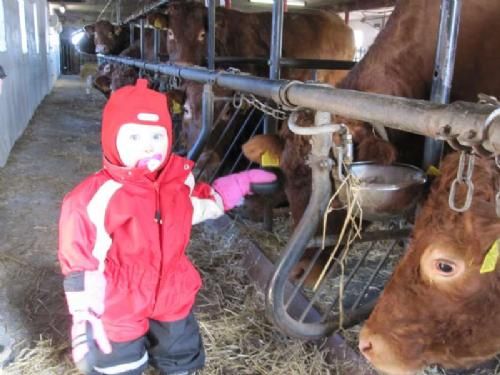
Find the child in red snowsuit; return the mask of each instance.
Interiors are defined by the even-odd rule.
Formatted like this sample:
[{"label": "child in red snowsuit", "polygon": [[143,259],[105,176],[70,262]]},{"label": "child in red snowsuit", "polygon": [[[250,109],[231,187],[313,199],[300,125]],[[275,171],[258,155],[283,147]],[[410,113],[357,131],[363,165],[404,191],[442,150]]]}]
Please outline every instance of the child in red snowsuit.
[{"label": "child in red snowsuit", "polygon": [[172,126],[165,95],[148,89],[146,80],[139,79],[135,86],[126,86],[113,94],[104,108],[102,125],[103,169],[87,178],[69,193],[63,201],[60,220],[59,259],[64,277],[64,288],[73,323],[71,332],[74,363],[86,374],[115,374],[140,375],[150,362],[164,374],[190,374],[204,366],[205,356],[197,322],[191,311],[201,283],[200,275],[185,254],[192,225],[207,219],[217,218],[236,205],[250,190],[250,182],[271,182],[276,176],[263,171],[253,170],[218,178],[212,186],[202,183],[196,184],[192,173],[193,163],[172,153]]}]

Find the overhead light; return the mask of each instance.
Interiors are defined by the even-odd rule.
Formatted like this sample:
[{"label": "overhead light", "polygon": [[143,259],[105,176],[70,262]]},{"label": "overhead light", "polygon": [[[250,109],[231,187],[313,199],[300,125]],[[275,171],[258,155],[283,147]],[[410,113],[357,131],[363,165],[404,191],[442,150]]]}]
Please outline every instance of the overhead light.
[{"label": "overhead light", "polygon": [[59,8],[59,12],[62,14],[64,14],[66,10],[65,6],[63,5],[65,4],[61,4]]},{"label": "overhead light", "polygon": [[[286,2],[287,6],[294,6],[303,7],[307,4],[306,3],[305,1],[295,0],[287,0]],[[274,2],[274,0],[248,0],[252,3],[267,4],[273,4]]]}]

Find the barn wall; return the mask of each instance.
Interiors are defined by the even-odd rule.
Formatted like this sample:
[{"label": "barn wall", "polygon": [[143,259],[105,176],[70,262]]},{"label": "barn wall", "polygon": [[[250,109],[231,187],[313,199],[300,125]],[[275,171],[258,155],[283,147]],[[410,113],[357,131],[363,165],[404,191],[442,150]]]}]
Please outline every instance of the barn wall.
[{"label": "barn wall", "polygon": [[[0,64],[4,69],[7,76],[3,83],[2,93],[0,97],[0,167],[4,166],[14,142],[20,137],[41,101],[51,89],[59,74],[59,40],[57,31],[49,26],[47,0],[0,0],[0,6],[3,5],[6,51],[0,51]],[[23,53],[19,8],[24,2],[26,32],[27,38],[27,52]],[[34,3],[36,6],[37,30],[35,30],[35,17]],[[38,51],[36,40],[36,34],[38,34]]]}]

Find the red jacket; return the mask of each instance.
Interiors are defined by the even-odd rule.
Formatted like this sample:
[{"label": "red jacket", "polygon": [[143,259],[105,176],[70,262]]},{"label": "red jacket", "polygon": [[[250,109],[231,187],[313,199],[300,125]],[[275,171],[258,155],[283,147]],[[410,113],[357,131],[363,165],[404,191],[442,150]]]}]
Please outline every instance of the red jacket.
[{"label": "red jacket", "polygon": [[151,181],[137,169],[132,171],[106,162],[103,170],[87,178],[65,197],[62,207],[60,225],[59,257],[62,271],[65,276],[72,272],[96,270],[103,270],[107,280],[104,314],[102,318],[109,340],[120,342],[131,340],[143,335],[148,329],[147,318],[163,321],[174,321],[185,317],[191,309],[197,292],[201,285],[200,276],[184,253],[189,242],[192,223],[220,216],[223,210],[212,194],[212,189],[207,184],[198,184],[193,188],[192,162],[173,154],[156,181]]},{"label": "red jacket", "polygon": [[60,219],[59,258],[64,276],[80,272],[100,270],[104,273],[107,282],[102,319],[109,339],[116,342],[128,341],[144,335],[148,329],[148,318],[163,321],[174,321],[186,317],[191,309],[201,284],[200,276],[184,253],[189,242],[192,225],[203,220],[220,216],[223,212],[222,203],[219,196],[206,184],[195,184],[191,170],[193,166],[192,162],[175,155],[170,155],[157,177],[152,179],[147,170],[138,168],[129,168],[111,163],[108,156],[104,158],[104,168],[86,179],[64,198]]}]

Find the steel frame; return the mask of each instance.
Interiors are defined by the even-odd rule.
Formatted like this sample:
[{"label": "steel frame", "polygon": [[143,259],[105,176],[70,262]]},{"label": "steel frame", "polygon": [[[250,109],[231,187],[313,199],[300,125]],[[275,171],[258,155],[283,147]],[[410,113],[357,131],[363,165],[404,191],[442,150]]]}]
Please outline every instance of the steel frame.
[{"label": "steel frame", "polygon": [[[292,109],[305,107],[317,110],[320,117],[322,112],[333,113],[349,118],[376,123],[381,123],[388,127],[430,137],[426,144],[424,165],[435,164],[441,154],[441,140],[455,141],[465,147],[480,146],[496,155],[500,154],[500,119],[495,119],[485,132],[485,121],[494,108],[490,105],[459,102],[448,104],[457,40],[461,0],[442,0],[441,16],[436,57],[436,69],[430,101],[403,98],[339,89],[330,86],[283,80],[279,79],[279,67],[287,64],[297,67],[329,68],[333,62],[286,59],[281,59],[281,46],[283,15],[283,0],[275,0],[273,8],[272,40],[270,58],[270,79],[229,72],[215,71],[215,62],[228,62],[228,58],[215,58],[215,0],[209,0],[208,61],[208,68],[179,66],[113,56],[99,56],[105,59],[150,71],[204,83],[203,102],[204,119],[201,133],[189,155],[191,159],[197,160],[210,133],[213,120],[213,84],[239,92],[251,93],[274,101],[277,105]],[[289,286],[288,277],[291,267],[298,262],[306,247],[311,245],[311,240],[331,192],[330,171],[325,165],[330,148],[329,136],[313,136],[313,156],[311,166],[313,178],[311,198],[302,219],[290,239],[270,280],[266,293],[267,311],[277,326],[290,335],[305,338],[319,338],[335,329],[335,323],[324,321],[307,323],[306,318],[312,310],[315,296],[298,319],[288,313],[285,298]],[[373,303],[367,303],[351,319],[351,323],[370,312]],[[248,59],[236,58],[235,62],[262,62],[260,58]],[[387,258],[388,254],[378,265],[369,282],[371,282]],[[354,307],[360,305],[364,292],[355,302]],[[267,125],[264,132],[273,132],[272,126]],[[301,282],[291,294],[297,294]],[[398,238],[399,234],[393,231],[392,238]],[[161,6],[168,1],[158,1]],[[326,121],[319,121],[320,126]]]}]

